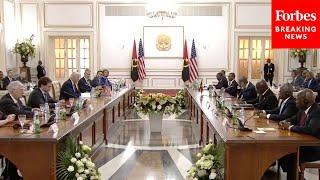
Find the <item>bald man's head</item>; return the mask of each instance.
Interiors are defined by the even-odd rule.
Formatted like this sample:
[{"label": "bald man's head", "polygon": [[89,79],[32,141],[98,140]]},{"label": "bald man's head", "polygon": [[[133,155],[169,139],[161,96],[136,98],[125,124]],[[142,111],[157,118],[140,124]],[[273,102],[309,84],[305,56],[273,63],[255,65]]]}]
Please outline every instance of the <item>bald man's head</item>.
[{"label": "bald man's head", "polygon": [[256,83],[257,94],[258,93],[259,94],[263,94],[268,88],[267,82],[264,80],[262,80]]},{"label": "bald man's head", "polygon": [[241,88],[244,88],[248,82],[248,81],[247,77],[243,76],[239,78],[239,84]]}]

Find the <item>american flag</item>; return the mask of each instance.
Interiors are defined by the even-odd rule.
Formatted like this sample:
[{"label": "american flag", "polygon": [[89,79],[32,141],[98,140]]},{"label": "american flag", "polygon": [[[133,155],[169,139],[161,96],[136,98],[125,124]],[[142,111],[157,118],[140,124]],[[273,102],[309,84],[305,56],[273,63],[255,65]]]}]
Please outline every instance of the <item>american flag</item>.
[{"label": "american flag", "polygon": [[198,70],[196,58],[196,52],[194,39],[193,39],[191,51],[190,66],[189,65],[190,71],[190,76],[189,80],[191,83],[198,78]]},{"label": "american flag", "polygon": [[139,44],[139,48],[138,63],[138,69],[139,81],[141,81],[145,78],[146,74],[145,69],[144,56],[144,52],[142,44],[142,40],[140,38]]}]

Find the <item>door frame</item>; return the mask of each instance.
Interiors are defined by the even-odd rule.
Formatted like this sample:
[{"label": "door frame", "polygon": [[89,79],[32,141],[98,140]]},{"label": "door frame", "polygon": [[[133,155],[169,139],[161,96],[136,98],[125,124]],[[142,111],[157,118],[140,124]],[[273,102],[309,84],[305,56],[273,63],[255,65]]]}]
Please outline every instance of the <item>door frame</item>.
[{"label": "door frame", "polygon": [[[270,41],[271,39],[271,33],[265,32],[258,33],[242,32],[237,32],[239,33],[235,33],[235,39],[234,43],[235,47],[234,61],[235,66],[234,68],[236,76],[239,78],[239,70],[238,72],[239,66],[239,58],[238,60],[239,52],[239,39],[240,37],[257,38],[261,37],[262,38],[270,37]],[[250,58],[251,60],[251,52],[250,54],[251,43],[249,43],[249,59],[248,66],[250,62],[251,64]],[[253,79],[252,81],[251,76],[247,79],[253,83],[257,82],[259,80]],[[248,73],[249,75],[251,71],[249,71],[251,67],[251,65],[247,67],[249,67]],[[262,74],[262,80],[263,78],[263,72]],[[261,68],[263,69],[263,65]],[[262,66],[264,63],[263,61]]]},{"label": "door frame", "polygon": [[58,81],[62,83],[67,79],[68,79],[67,75],[63,78],[56,78],[55,75],[55,55],[53,49],[54,51],[54,38],[57,37],[89,37],[90,47],[90,61],[91,59],[90,65],[90,69],[93,73],[94,71],[95,60],[94,49],[94,38],[94,32],[90,31],[82,32],[75,32],[63,31],[59,32],[55,31],[46,31],[44,37],[45,51],[44,56],[45,54],[45,59],[44,64],[47,69],[47,76],[52,78],[52,80]]}]

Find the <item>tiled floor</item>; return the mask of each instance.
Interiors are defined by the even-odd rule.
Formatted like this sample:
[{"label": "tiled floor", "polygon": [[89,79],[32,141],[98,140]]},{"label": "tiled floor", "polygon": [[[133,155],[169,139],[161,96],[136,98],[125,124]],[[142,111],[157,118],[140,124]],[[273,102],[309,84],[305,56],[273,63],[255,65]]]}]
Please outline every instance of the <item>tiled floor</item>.
[{"label": "tiled floor", "polygon": [[[93,158],[99,168],[103,180],[109,179],[114,180],[176,180],[185,179],[187,171],[196,160],[195,154],[201,149],[197,143],[199,138],[195,134],[196,130],[191,127],[191,122],[187,120],[188,114],[185,112],[176,118],[172,117],[163,121],[162,128],[162,133],[150,133],[149,122],[146,117],[141,118],[133,111],[127,115],[127,121],[118,122],[111,128],[108,135],[109,141],[107,146],[102,150],[95,154]],[[277,180],[277,175],[275,172],[276,168],[265,173],[264,180]],[[316,175],[307,171],[305,174],[306,180],[314,180],[318,179]],[[281,173],[281,180],[286,178],[285,174]]]}]

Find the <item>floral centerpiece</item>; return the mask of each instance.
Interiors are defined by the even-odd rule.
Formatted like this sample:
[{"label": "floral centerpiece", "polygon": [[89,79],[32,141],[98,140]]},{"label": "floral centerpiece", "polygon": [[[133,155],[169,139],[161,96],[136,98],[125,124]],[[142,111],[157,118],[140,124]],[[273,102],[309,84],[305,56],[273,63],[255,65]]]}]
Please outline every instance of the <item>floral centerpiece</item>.
[{"label": "floral centerpiece", "polygon": [[307,53],[310,51],[307,49],[291,49],[290,52],[290,56],[294,58],[298,58],[299,62],[301,63],[301,67],[299,68],[303,68],[303,65],[306,61]]},{"label": "floral centerpiece", "polygon": [[150,122],[150,128],[151,132],[161,132],[162,126],[163,113],[164,114],[176,114],[180,113],[181,109],[181,108],[178,101],[176,97],[172,97],[161,93],[152,93],[144,96],[142,91],[138,92],[137,93],[137,100],[135,104],[135,107],[137,111],[143,114],[148,114]]},{"label": "floral centerpiece", "polygon": [[85,145],[80,141],[78,145],[73,139],[69,138],[66,141],[66,146],[65,150],[59,152],[57,158],[57,172],[56,172],[58,180],[99,180],[101,179],[100,174],[97,169],[95,165],[92,161],[90,157],[91,152],[91,148],[89,146]]},{"label": "floral centerpiece", "polygon": [[33,35],[29,38],[28,38],[21,42],[17,42],[14,47],[13,52],[18,54],[21,56],[21,60],[23,63],[25,68],[26,66],[27,61],[28,63],[28,58],[31,57],[35,57],[35,46],[32,41],[33,41],[34,35]]},{"label": "floral centerpiece", "polygon": [[181,108],[178,101],[176,97],[172,97],[164,94],[162,93],[152,93],[144,96],[142,90],[141,90],[137,92],[137,101],[135,105],[136,110],[144,114],[147,114],[151,112],[156,112],[166,114],[172,114],[176,113],[177,114],[180,112]]},{"label": "floral centerpiece", "polygon": [[223,165],[224,153],[224,145],[220,144],[216,147],[215,148],[211,140],[209,142],[197,155],[198,160],[197,161],[188,171],[187,179],[190,180],[197,180],[218,179],[223,179],[224,177]]},{"label": "floral centerpiece", "polygon": [[92,91],[94,91],[94,95],[95,97],[110,96],[111,94],[111,90],[105,86],[98,86]]},{"label": "floral centerpiece", "polygon": [[183,89],[179,90],[179,91],[176,96],[177,97],[175,97],[181,108],[185,108],[186,104],[185,100],[186,101],[185,97],[186,99],[185,90],[186,89]]}]

